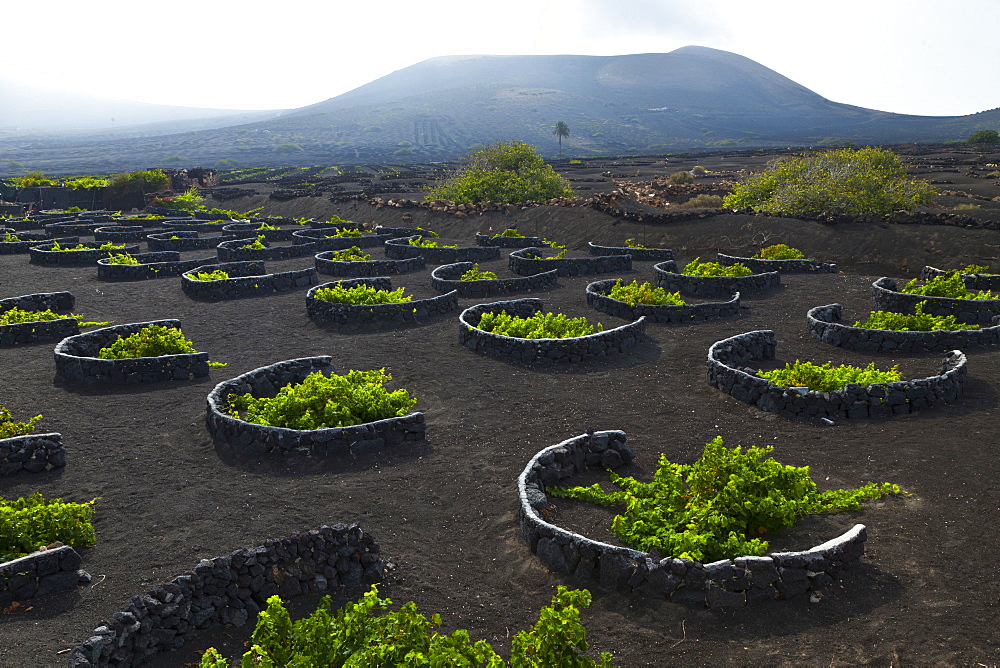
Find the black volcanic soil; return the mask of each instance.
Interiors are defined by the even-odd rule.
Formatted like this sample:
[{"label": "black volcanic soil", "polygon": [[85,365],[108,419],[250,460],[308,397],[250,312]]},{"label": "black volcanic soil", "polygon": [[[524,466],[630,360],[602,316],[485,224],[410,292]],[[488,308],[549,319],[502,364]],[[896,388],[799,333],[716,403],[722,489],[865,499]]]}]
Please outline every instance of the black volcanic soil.
[{"label": "black volcanic soil", "polygon": [[[511,226],[567,243],[578,253],[587,240],[616,244],[629,237],[675,249],[681,261],[783,241],[842,267],[841,275],[785,276],[781,292],[745,301],[752,309],[738,318],[695,325],[651,325],[645,343],[610,361],[552,369],[528,367],[476,355],[459,344],[455,316],[404,329],[344,332],[315,326],[305,315],[304,292],[214,304],[192,301],[181,292],[178,278],[115,284],[98,281],[93,268],[46,268],[29,265],[26,256],[0,256],[0,296],[70,289],[86,319],[125,322],[178,317],[197,347],[230,364],[203,381],[122,388],[80,387],[55,380],[51,343],[0,350],[0,400],[19,417],[44,413],[43,429],[62,432],[70,458],[65,470],[0,480],[0,495],[16,498],[36,491],[77,501],[100,497],[96,511],[97,545],[82,552],[95,583],[0,616],[0,666],[56,666],[101,623],[152,586],[193,568],[199,560],[301,529],[355,519],[378,539],[392,567],[382,591],[398,602],[414,600],[423,612],[441,612],[447,629],[462,628],[505,649],[512,634],[530,624],[559,584],[591,588],[595,602],[583,615],[593,647],[614,652],[616,665],[991,665],[1000,657],[997,626],[1000,495],[997,486],[1000,350],[970,350],[968,391],[958,404],[911,416],[825,424],[765,414],[706,386],[703,361],[709,344],[728,335],[763,327],[777,331],[779,358],[898,365],[908,378],[934,371],[939,357],[863,356],[816,342],[804,330],[805,311],[814,305],[842,302],[850,319],[869,311],[869,285],[877,276],[913,277],[926,261],[942,266],[996,260],[1000,232],[917,226],[837,225],[749,216],[721,216],[662,226],[632,224],[586,209],[548,207],[466,219],[414,210],[414,223],[428,225],[447,238],[471,240],[474,232]],[[782,546],[806,548],[860,521],[870,528],[867,557],[813,604],[805,597],[741,610],[714,611],[631,597],[546,571],[529,552],[517,528],[515,479],[533,452],[589,429],[625,429],[638,456],[634,471],[650,473],[659,454],[689,463],[715,434],[732,444],[772,444],[780,461],[809,467],[822,488],[855,486],[869,480],[897,482],[912,495],[872,504],[861,513],[825,517],[779,539]],[[426,442],[355,458],[321,461],[241,460],[211,442],[203,425],[205,397],[215,382],[274,361],[315,354],[333,354],[339,369],[385,367],[417,397],[428,421]],[[329,216],[398,225],[402,211],[302,198],[281,204],[270,202],[266,213]],[[547,309],[616,324],[620,321],[586,308],[582,279],[560,279],[558,289],[540,293]],[[225,629],[191,639],[186,650],[160,656],[154,665],[177,666],[197,660],[196,651],[214,643],[236,653],[250,629]],[[567,507],[560,514],[571,526],[595,526],[601,515]],[[429,295],[428,270],[394,279],[421,296]],[[638,263],[627,279],[652,280],[651,263]],[[273,270],[306,267],[310,259],[268,263]],[[505,267],[503,260],[480,264],[489,269]]]}]

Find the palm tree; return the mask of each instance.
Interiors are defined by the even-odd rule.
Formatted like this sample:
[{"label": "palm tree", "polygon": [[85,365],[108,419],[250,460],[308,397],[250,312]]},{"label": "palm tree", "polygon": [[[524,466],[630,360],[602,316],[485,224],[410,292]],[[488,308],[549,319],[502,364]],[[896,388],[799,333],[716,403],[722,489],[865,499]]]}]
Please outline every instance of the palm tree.
[{"label": "palm tree", "polygon": [[570,129],[568,125],[562,121],[558,121],[553,131],[553,135],[557,136],[559,143],[559,150],[561,155],[561,142],[564,137],[570,137]]}]

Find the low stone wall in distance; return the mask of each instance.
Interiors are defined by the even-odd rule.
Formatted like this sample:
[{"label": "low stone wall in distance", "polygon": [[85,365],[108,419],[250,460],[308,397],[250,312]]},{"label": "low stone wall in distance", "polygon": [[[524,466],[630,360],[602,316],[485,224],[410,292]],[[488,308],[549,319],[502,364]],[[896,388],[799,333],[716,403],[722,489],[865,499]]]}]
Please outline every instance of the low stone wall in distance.
[{"label": "low stone wall in distance", "polygon": [[806,551],[773,553],[763,556],[749,556],[721,560],[707,564],[649,553],[592,540],[552,524],[539,512],[550,503],[545,491],[547,486],[566,485],[570,479],[592,467],[611,469],[631,461],[634,455],[626,444],[626,434],[621,431],[598,431],[577,436],[540,451],[530,460],[518,479],[520,526],[530,549],[549,570],[582,579],[599,581],[603,586],[654,598],[705,605],[711,608],[745,605],[778,598],[789,599],[826,586],[863,556],[867,534],[865,526],[858,524],[840,536]]},{"label": "low stone wall in distance", "polygon": [[311,372],[335,373],[330,356],[319,356],[282,361],[253,370],[217,385],[207,397],[206,427],[216,443],[227,445],[240,455],[257,456],[267,453],[321,457],[331,454],[343,454],[371,448],[400,445],[404,442],[423,440],[425,432],[424,414],[419,412],[358,425],[310,430],[298,430],[254,424],[231,416],[224,410],[228,405],[226,399],[231,394],[240,395],[250,393],[258,397],[273,397],[285,385],[301,382]]},{"label": "low stone wall in distance", "polygon": [[[0,325],[0,347],[6,347],[41,342],[57,341],[79,333],[79,319],[71,317],[66,317],[56,320]],[[28,311],[39,311],[48,310],[68,312],[74,308],[75,298],[71,292],[56,292],[54,293],[38,293],[8,298],[0,299],[0,313],[16,308]]]},{"label": "low stone wall in distance", "polygon": [[75,236],[55,238],[55,239],[43,233],[21,232],[17,232],[15,235],[23,241],[0,242],[0,255],[24,254],[29,253],[29,249],[35,246],[51,244],[54,241],[64,245],[70,245],[75,246],[79,241],[79,237]]},{"label": "low stone wall in distance", "polygon": [[85,571],[79,569],[82,562],[81,556],[73,548],[56,543],[57,547],[36,552],[20,558],[0,563],[0,610],[5,610],[13,601],[24,602],[34,598],[40,598],[57,592],[75,588],[91,581],[91,576]]},{"label": "low stone wall in distance", "polygon": [[144,241],[147,233],[143,225],[112,225],[95,228],[93,235],[96,242],[106,242],[121,243],[127,241]]},{"label": "low stone wall in distance", "polygon": [[[252,223],[231,223],[226,225],[222,228],[224,233],[228,233],[235,238],[240,238],[255,239],[259,236],[263,236],[268,241],[292,241],[296,232],[305,228],[298,226],[273,229],[258,229],[262,223],[250,222]],[[265,223],[273,227],[277,226],[273,223]]]},{"label": "low stone wall in distance", "polygon": [[764,293],[777,289],[780,285],[780,273],[776,271],[737,277],[714,277],[688,276],[677,272],[677,265],[675,261],[667,261],[654,266],[655,285],[669,292],[679,291],[683,294],[704,297],[729,296],[738,292],[742,294],[757,294]]},{"label": "low stone wall in distance", "polygon": [[185,272],[215,261],[216,257],[207,257],[180,261],[180,253],[176,251],[161,251],[159,252],[139,253],[132,256],[140,264],[112,264],[108,258],[103,258],[97,261],[97,274],[99,279],[111,281],[132,281],[172,277],[178,276]]},{"label": "low stone wall in distance", "polygon": [[23,471],[36,473],[50,468],[60,468],[66,465],[66,453],[60,433],[45,433],[12,437],[0,440],[0,477],[12,476]]},{"label": "low stone wall in distance", "polygon": [[730,266],[740,263],[756,273],[762,273],[776,271],[782,273],[838,273],[837,265],[808,259],[769,260],[731,256],[718,253],[717,258],[718,263],[724,266]]},{"label": "low stone wall in distance", "polygon": [[952,351],[944,358],[940,374],[926,378],[868,385],[849,384],[844,389],[828,392],[809,391],[804,388],[782,388],[757,375],[756,370],[749,365],[759,360],[774,359],[777,341],[772,330],[759,330],[741,334],[716,342],[710,347],[707,360],[708,383],[739,400],[756,406],[763,411],[795,415],[835,418],[877,418],[920,411],[934,406],[955,403],[963,392],[967,375],[967,359],[961,351]]},{"label": "low stone wall in distance", "polygon": [[526,236],[505,236],[482,234],[477,232],[475,236],[477,246],[494,246],[502,248],[512,248],[516,249],[521,248],[540,247],[545,245],[545,240],[540,237]]},{"label": "low stone wall in distance", "polygon": [[818,340],[846,349],[872,353],[903,353],[908,354],[940,352],[984,346],[1000,345],[1000,323],[974,330],[934,331],[902,331],[871,329],[841,324],[842,308],[840,304],[813,307],[807,314],[807,323],[810,334]]},{"label": "low stone wall in distance", "polygon": [[330,250],[315,254],[315,268],[317,272],[328,275],[340,277],[373,277],[400,274],[423,270],[426,265],[424,256],[420,256],[399,260],[375,260],[343,262],[331,259],[334,253],[339,251]]},{"label": "low stone wall in distance", "polygon": [[[968,290],[975,291],[986,290],[994,292],[1000,292],[1000,274],[964,274],[963,272],[962,277]],[[951,272],[930,266],[925,266],[922,270],[920,276],[921,280],[927,281],[939,276],[947,275]]]},{"label": "low stone wall in distance", "polygon": [[913,314],[917,303],[926,301],[923,312],[940,316],[954,315],[959,322],[971,324],[988,325],[992,324],[994,318],[1000,315],[1000,299],[988,300],[974,300],[927,296],[900,292],[894,279],[883,277],[872,283],[872,300],[874,309],[879,310]]},{"label": "low stone wall in distance", "polygon": [[45,244],[29,248],[30,263],[45,266],[77,267],[94,265],[99,259],[107,257],[111,254],[135,254],[140,252],[140,246],[133,244],[125,244],[122,248],[100,249],[101,242],[83,242],[82,245],[87,247],[87,250],[62,250],[58,251],[52,250],[53,244]]},{"label": "low stone wall in distance", "polygon": [[208,641],[198,639],[198,632],[228,624],[239,627],[256,625],[258,613],[267,607],[267,598],[276,594],[286,601],[302,594],[334,592],[342,587],[353,591],[362,586],[381,582],[386,568],[378,541],[355,523],[326,526],[267,540],[260,546],[238,549],[227,555],[200,561],[191,573],[178,576],[151,589],[144,595],[131,597],[130,605],[93,630],[89,639],[70,653],[68,665],[74,668],[89,666],[132,666],[144,664],[156,654],[181,647],[188,641],[207,646]]},{"label": "low stone wall in distance", "polygon": [[385,255],[391,259],[406,259],[421,256],[428,262],[440,264],[463,262],[480,262],[499,259],[501,251],[499,247],[470,246],[457,248],[423,247],[409,245],[408,240],[419,238],[420,234],[409,237],[390,239],[385,242]]},{"label": "low stone wall in distance", "polygon": [[510,359],[522,362],[543,364],[579,362],[624,352],[644,339],[645,319],[641,318],[623,326],[581,337],[558,339],[524,339],[506,336],[478,329],[477,325],[483,313],[505,312],[518,317],[528,317],[542,310],[542,300],[535,298],[496,302],[476,305],[467,309],[460,315],[459,338],[461,343],[471,350],[493,357]]},{"label": "low stone wall in distance", "polygon": [[[259,260],[281,260],[293,258],[311,256],[317,252],[314,244],[302,244],[282,246],[269,246],[263,249],[243,248],[244,246],[252,243],[257,239],[253,239],[236,239],[222,242],[217,245],[216,250],[219,260],[223,262],[229,262]],[[264,244],[268,245],[266,239]]]},{"label": "low stone wall in distance", "polygon": [[227,234],[223,235],[202,237],[198,230],[174,230],[176,231],[154,233],[146,235],[149,250],[158,252],[173,251],[177,252],[194,250],[215,249],[221,241],[232,240],[232,235]]},{"label": "low stone wall in distance", "polygon": [[650,321],[664,323],[687,323],[718,319],[737,315],[741,310],[740,297],[738,292],[728,301],[678,305],[637,304],[633,306],[608,296],[619,279],[608,279],[587,284],[586,293],[588,306],[604,313],[631,321],[644,316]]},{"label": "low stone wall in distance", "polygon": [[474,262],[460,262],[436,267],[431,273],[431,284],[434,289],[443,292],[456,290],[461,297],[493,297],[522,292],[527,292],[554,287],[558,276],[557,270],[552,270],[535,275],[512,278],[501,278],[490,280],[463,281],[459,278],[467,271],[473,269]]},{"label": "low stone wall in distance", "polygon": [[614,247],[597,245],[588,241],[588,251],[591,255],[598,256],[621,255],[631,255],[633,260],[638,261],[665,261],[674,259],[674,254],[672,249],[660,248],[644,248]]},{"label": "low stone wall in distance", "polygon": [[137,358],[113,359],[101,359],[96,356],[99,350],[112,344],[121,337],[136,333],[149,326],[155,325],[180,329],[180,320],[163,320],[117,325],[97,329],[63,339],[54,349],[56,376],[70,381],[91,384],[104,383],[125,384],[186,380],[207,376],[209,372],[209,354],[204,352]]},{"label": "low stone wall in distance", "polygon": [[[309,287],[318,283],[318,277],[315,268],[265,274],[265,261],[253,261],[220,263],[204,265],[181,274],[183,292],[192,298],[213,301],[259,296]],[[191,278],[192,273],[210,273],[218,270],[225,271],[230,277],[225,279],[208,281],[201,281]]]},{"label": "low stone wall in distance", "polygon": [[[513,251],[509,255],[509,269],[514,273],[525,276],[538,274],[555,269],[559,276],[563,277],[610,273],[622,273],[632,271],[632,256],[628,255],[575,258],[562,258],[544,257],[545,253],[550,253],[552,249],[533,247]],[[539,255],[543,257],[530,257]]]},{"label": "low stone wall in distance", "polygon": [[393,236],[386,234],[382,235],[368,234],[358,237],[335,237],[331,238],[327,236],[336,233],[340,228],[324,229],[316,229],[296,230],[293,235],[293,243],[297,244],[312,243],[316,252],[332,250],[340,251],[353,247],[361,249],[382,247]]},{"label": "low stone wall in distance", "polygon": [[341,325],[385,323],[398,324],[413,323],[449,313],[458,309],[458,292],[454,290],[443,295],[427,299],[385,304],[353,304],[329,302],[315,298],[316,291],[338,285],[347,288],[363,285],[380,290],[392,290],[392,280],[388,277],[347,279],[318,285],[309,290],[306,297],[306,306],[309,317],[317,322]]}]

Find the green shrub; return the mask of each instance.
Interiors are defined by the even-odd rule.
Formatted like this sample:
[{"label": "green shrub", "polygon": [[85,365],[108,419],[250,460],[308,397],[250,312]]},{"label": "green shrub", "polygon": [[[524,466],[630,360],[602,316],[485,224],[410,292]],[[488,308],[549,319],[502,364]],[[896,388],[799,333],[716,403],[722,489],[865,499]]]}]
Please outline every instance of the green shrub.
[{"label": "green shrub", "polygon": [[120,337],[108,347],[102,348],[98,351],[97,357],[101,359],[118,359],[152,357],[179,354],[192,354],[198,352],[193,345],[192,341],[186,338],[181,330],[176,328],[157,325],[149,325],[137,332],[129,335]]},{"label": "green shrub", "polygon": [[392,377],[382,369],[368,371],[352,370],[343,375],[324,376],[320,371],[309,374],[302,382],[283,386],[274,398],[257,398],[249,394],[227,396],[227,402],[231,408],[245,411],[244,420],[251,423],[304,430],[355,425],[393,417],[406,415],[416,402],[404,388],[389,392],[383,387]]},{"label": "green shrub", "polygon": [[109,180],[107,179],[91,177],[82,177],[75,179],[64,182],[66,186],[72,189],[85,189],[105,187],[109,185]]},{"label": "green shrub", "polygon": [[107,259],[107,264],[139,265],[140,261],[128,253],[122,253],[120,254],[110,254]]},{"label": "green shrub", "polygon": [[684,171],[680,171],[667,176],[667,182],[673,185],[689,184],[694,182],[694,178],[690,172]]},{"label": "green shrub", "polygon": [[73,314],[59,314],[49,309],[37,311],[33,311],[23,310],[15,307],[6,311],[0,312],[0,325],[5,325],[34,322],[52,321],[67,318],[74,318],[80,320],[79,327],[100,326],[111,324],[108,322],[85,322],[81,320],[84,316]]},{"label": "green shrub", "polygon": [[663,454],[650,484],[610,472],[610,480],[620,491],[606,492],[597,484],[590,487],[546,488],[549,495],[625,508],[612,522],[613,531],[636,549],[647,551],[655,548],[661,554],[705,563],[748,555],[764,555],[769,544],[757,536],[792,526],[803,515],[858,510],[862,501],[903,492],[897,485],[868,483],[857,489],[818,492],[807,467],[796,467],[782,464],[768,456],[774,447],[726,448],[720,436],[705,445],[703,455],[691,465],[671,463]]},{"label": "green shrub", "polygon": [[242,249],[251,249],[258,250],[267,249],[268,246],[263,235],[258,235],[254,241],[248,244],[239,246]]},{"label": "green shrub", "polygon": [[531,201],[543,201],[558,197],[571,197],[574,193],[568,182],[546,163],[534,147],[519,141],[500,141],[466,157],[466,165],[452,178],[432,188],[425,200],[448,200],[460,203],[477,203],[485,201],[508,203],[519,203]]},{"label": "green shrub", "polygon": [[599,323],[595,326],[590,324],[585,317],[570,318],[563,314],[547,313],[538,312],[526,318],[515,316],[504,312],[494,313],[486,312],[481,315],[477,328],[481,330],[515,338],[534,339],[556,339],[580,337],[603,331],[603,325]]},{"label": "green shrub", "polygon": [[26,422],[14,422],[13,415],[6,406],[0,403],[0,439],[5,439],[19,436],[30,435],[35,432],[35,425],[41,420],[43,416],[39,414],[31,418]]},{"label": "green shrub", "polygon": [[222,270],[215,270],[211,272],[197,272],[193,274],[188,274],[188,277],[194,280],[203,281],[208,281],[221,280],[230,278],[229,274]]},{"label": "green shrub", "polygon": [[983,129],[975,132],[970,135],[967,140],[968,143],[982,143],[995,144],[1000,143],[1000,132],[992,129]]},{"label": "green shrub", "polygon": [[363,237],[366,233],[362,230],[358,229],[347,228],[343,229],[340,229],[332,235],[324,235],[324,238],[346,238]]},{"label": "green shrub", "polygon": [[404,295],[405,288],[401,287],[395,290],[383,290],[362,284],[350,288],[336,283],[333,287],[317,289],[313,294],[314,298],[327,302],[363,305],[369,305],[410,302],[413,296]]},{"label": "green shrub", "polygon": [[157,192],[167,189],[171,183],[168,176],[159,169],[153,170],[136,170],[114,176],[110,179],[108,184],[111,189],[119,194],[142,192],[150,193]]},{"label": "green shrub", "polygon": [[18,558],[57,541],[72,547],[86,547],[96,544],[96,537],[92,523],[94,499],[85,503],[65,503],[59,497],[47,501],[38,493],[26,497],[10,500],[0,498],[0,562]]},{"label": "green shrub", "polygon": [[[324,597],[316,611],[306,618],[293,622],[278,596],[269,597],[266,610],[260,613],[250,644],[251,649],[243,655],[241,666],[301,667],[314,666],[337,668],[344,666],[485,666],[496,668],[507,665],[485,640],[472,642],[468,631],[459,629],[449,636],[433,629],[442,625],[441,615],[434,614],[429,618],[417,612],[416,603],[406,602],[396,611],[390,609],[391,599],[379,599],[376,585],[356,603],[348,603],[337,611],[332,611],[330,596]],[[560,585],[549,606],[543,607],[534,628],[518,632],[512,640],[509,666],[517,667],[546,666],[571,668],[610,667],[611,653],[601,653],[601,662],[595,662],[582,653],[588,649],[586,630],[579,620],[580,609],[590,606],[591,596],[587,590],[569,590]],[[202,655],[201,668],[229,668],[229,664],[213,647]]]},{"label": "green shrub", "polygon": [[497,280],[498,276],[494,272],[488,271],[480,271],[478,263],[475,263],[473,268],[466,271],[461,275],[460,280],[465,281],[490,280]]},{"label": "green shrub", "polygon": [[17,187],[30,187],[49,186],[56,185],[56,181],[45,176],[43,172],[39,171],[32,171],[21,177],[13,178],[12,183]]},{"label": "green shrub", "polygon": [[954,271],[944,275],[936,276],[918,287],[918,279],[912,279],[901,289],[902,293],[959,299],[980,300],[990,300],[1000,298],[992,292],[983,290],[972,292],[967,290],[964,279],[960,273]]},{"label": "green shrub", "polygon": [[699,263],[700,256],[686,265],[681,272],[684,275],[702,277],[728,277],[749,276],[754,272],[740,262],[730,266],[724,266],[716,262]]},{"label": "green shrub", "polygon": [[979,329],[978,325],[959,323],[954,315],[938,316],[924,313],[924,308],[927,302],[923,301],[916,304],[914,315],[885,311],[872,311],[865,322],[858,321],[854,323],[854,327],[884,330],[926,332],[931,331],[949,331]]},{"label": "green shrub", "polygon": [[438,242],[431,240],[424,240],[422,236],[416,236],[418,237],[408,239],[408,245],[417,247],[428,248],[458,248],[458,244],[452,245],[438,245]]},{"label": "green shrub", "polygon": [[9,231],[5,233],[4,239],[0,239],[0,242],[19,242],[22,240],[14,234]]},{"label": "green shrub", "polygon": [[517,229],[513,228],[506,228],[504,231],[494,236],[499,237],[518,237],[523,236]]},{"label": "green shrub", "polygon": [[889,150],[878,148],[848,149],[833,150],[805,157],[781,160],[772,163],[766,171],[754,175],[736,186],[722,203],[727,208],[751,208],[756,211],[792,215],[817,215],[823,213],[838,213],[856,215],[871,213],[886,214],[933,203],[935,191],[929,183],[909,177],[901,160]]},{"label": "green shrub", "polygon": [[842,389],[848,384],[868,385],[874,383],[887,383],[896,382],[902,379],[897,365],[886,371],[876,369],[873,362],[863,368],[850,365],[832,366],[832,361],[821,365],[796,360],[792,363],[786,363],[785,367],[767,372],[759,371],[757,375],[781,387],[805,387],[812,391],[829,392]]},{"label": "green shrub", "polygon": [[255,231],[272,231],[280,229],[276,226],[271,225],[265,222],[261,222],[259,226],[255,228],[254,227]]},{"label": "green shrub", "polygon": [[637,242],[635,238],[629,238],[624,241],[624,247],[632,249],[643,249],[647,248],[646,246]]},{"label": "green shrub", "polygon": [[956,271],[961,274],[989,274],[991,269],[987,266],[981,265],[971,264],[957,270]]},{"label": "green shrub", "polygon": [[60,252],[63,251],[78,251],[103,250],[115,250],[125,248],[125,244],[120,244],[116,245],[111,242],[101,244],[98,249],[79,243],[75,246],[71,247],[64,247],[57,241],[53,241],[51,247],[47,250]]},{"label": "green shrub", "polygon": [[624,302],[634,307],[639,304],[654,305],[684,305],[679,292],[668,293],[661,287],[654,288],[648,281],[640,284],[634,279],[629,285],[623,285],[620,278],[612,288],[608,296],[613,299]]},{"label": "green shrub", "polygon": [[193,213],[205,210],[204,201],[197,188],[191,187],[182,194],[167,198],[156,198],[151,205],[163,208],[174,210],[185,211]]},{"label": "green shrub", "polygon": [[702,193],[691,198],[687,201],[677,206],[677,208],[685,209],[706,208],[722,208],[723,199],[721,196]]},{"label": "green shrub", "polygon": [[763,248],[756,254],[752,257],[759,259],[772,260],[806,259],[805,254],[798,249],[790,247],[784,244],[778,244]]},{"label": "green shrub", "polygon": [[369,261],[371,257],[370,254],[363,253],[361,249],[357,246],[353,246],[349,248],[341,251],[332,253],[330,259],[333,261],[348,262]]}]

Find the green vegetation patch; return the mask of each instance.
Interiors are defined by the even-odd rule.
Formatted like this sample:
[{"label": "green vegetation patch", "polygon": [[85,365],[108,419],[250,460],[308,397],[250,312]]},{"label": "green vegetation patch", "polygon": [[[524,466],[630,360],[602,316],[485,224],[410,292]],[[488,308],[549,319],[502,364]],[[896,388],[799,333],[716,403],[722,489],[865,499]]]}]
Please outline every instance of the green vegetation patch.
[{"label": "green vegetation patch", "polygon": [[122,253],[120,254],[110,254],[106,260],[107,264],[140,265],[140,261],[128,253]]},{"label": "green vegetation patch", "polygon": [[647,282],[640,284],[634,279],[629,285],[623,285],[620,278],[612,288],[608,295],[611,298],[634,306],[642,304],[647,305],[684,305],[685,303],[678,292],[669,293],[661,287],[654,288],[651,283]]},{"label": "green vegetation patch", "polygon": [[[231,409],[245,411],[244,420],[251,423],[302,430],[348,426],[406,415],[417,402],[404,388],[389,392],[384,385],[393,378],[383,369],[367,371],[352,370],[343,375],[324,376],[320,371],[309,374],[302,382],[284,386],[274,398],[257,398],[248,393],[243,395],[229,394],[227,401]],[[234,411],[233,417],[240,417]]]},{"label": "green vegetation patch", "polygon": [[935,191],[928,182],[911,178],[899,157],[887,149],[877,148],[850,149],[844,148],[803,157],[776,160],[763,172],[753,175],[738,185],[723,201],[724,207],[790,215],[815,215],[826,213],[857,215],[872,213],[883,214],[933,204]]},{"label": "green vegetation patch", "polygon": [[919,279],[910,280],[900,291],[904,293],[927,296],[942,297],[957,299],[980,300],[992,300],[1000,298],[999,296],[987,290],[974,291],[968,291],[961,274],[956,270],[945,275],[936,276],[922,285],[918,285]]},{"label": "green vegetation patch", "polygon": [[444,248],[455,249],[459,247],[457,244],[453,245],[439,245],[436,241],[428,239],[429,240],[424,240],[422,236],[416,236],[418,237],[408,239],[408,245],[416,247],[429,248]]},{"label": "green vegetation patch", "polygon": [[776,244],[761,249],[753,258],[767,260],[779,260],[806,259],[805,254],[798,249],[790,247],[785,244]]},{"label": "green vegetation patch", "polygon": [[460,280],[465,281],[492,280],[497,280],[498,276],[494,272],[488,271],[481,271],[477,262],[473,267],[473,268],[466,271],[461,275]]},{"label": "green vegetation patch", "polygon": [[509,664],[484,639],[473,643],[467,630],[460,629],[448,636],[433,629],[442,625],[442,617],[435,613],[429,618],[417,612],[416,603],[406,602],[397,610],[390,610],[391,600],[379,598],[376,585],[356,603],[351,602],[332,612],[331,598],[326,595],[313,615],[293,622],[278,596],[269,597],[266,610],[259,613],[257,624],[249,644],[251,649],[243,655],[241,663],[230,664],[212,647],[202,655],[200,668],[234,668],[238,666],[321,666],[335,668],[346,666],[484,666],[488,668],[546,666],[574,668],[611,667],[611,653],[601,653],[599,663],[587,657],[586,629],[580,622],[580,609],[590,606],[591,598],[588,590],[570,590],[560,585],[550,605],[542,608],[534,628],[518,632],[511,641]]},{"label": "green vegetation patch", "polygon": [[610,472],[610,480],[620,491],[606,492],[597,484],[587,487],[547,488],[547,494],[625,509],[612,520],[612,530],[634,548],[645,551],[656,549],[662,554],[707,563],[721,559],[764,555],[770,544],[759,535],[791,527],[801,516],[861,509],[860,502],[903,492],[897,485],[886,483],[868,483],[856,489],[819,492],[808,468],[785,465],[768,456],[774,447],[726,448],[720,436],[705,445],[702,456],[691,465],[672,463],[662,453],[652,482],[645,483]]},{"label": "green vegetation patch", "polygon": [[897,365],[888,370],[879,370],[871,363],[864,367],[849,365],[839,365],[835,367],[829,361],[821,366],[797,360],[792,363],[787,363],[784,368],[767,372],[760,370],[757,375],[781,387],[805,387],[812,391],[829,392],[842,389],[848,384],[868,385],[874,383],[890,383],[902,380]]},{"label": "green vegetation patch", "polygon": [[35,430],[35,425],[44,417],[40,414],[31,418],[26,422],[18,422],[13,420],[13,415],[6,406],[0,403],[0,439],[3,439],[33,434]]},{"label": "green vegetation patch", "polygon": [[486,312],[481,315],[477,328],[481,330],[515,338],[534,339],[560,339],[587,336],[604,330],[602,323],[591,325],[585,317],[571,318],[563,314],[537,312],[529,317],[519,317],[503,312],[496,313]]},{"label": "green vegetation patch", "polygon": [[979,325],[961,323],[956,321],[956,315],[938,316],[924,313],[924,308],[928,302],[923,301],[916,304],[914,315],[885,311],[872,311],[865,322],[858,321],[854,323],[854,327],[884,330],[921,332],[934,331],[979,330]]},{"label": "green vegetation patch", "polygon": [[313,297],[326,302],[362,305],[369,305],[399,303],[412,302],[412,296],[404,295],[405,291],[403,287],[393,290],[383,290],[362,284],[350,287],[337,284],[329,288],[320,288],[313,293]]},{"label": "green vegetation patch", "polygon": [[186,338],[181,330],[177,328],[155,325],[149,325],[137,332],[129,335],[120,337],[108,347],[102,348],[98,351],[97,357],[101,359],[118,359],[152,357],[180,354],[193,354],[198,352],[190,339]]},{"label": "green vegetation patch", "polygon": [[681,274],[689,276],[702,277],[736,277],[752,275],[753,271],[741,263],[737,263],[730,266],[724,266],[716,262],[707,262],[703,263],[699,262],[700,258],[699,256],[683,267]]},{"label": "green vegetation patch", "polygon": [[338,252],[333,252],[330,257],[331,261],[347,262],[370,261],[371,255],[363,252],[358,246],[353,246]]},{"label": "green vegetation patch", "polygon": [[216,270],[209,272],[198,272],[186,275],[193,280],[202,281],[208,281],[221,280],[230,278],[230,275],[226,272],[222,270]]},{"label": "green vegetation patch", "polygon": [[0,312],[0,325],[6,325],[36,322],[52,321],[67,318],[74,318],[81,321],[79,327],[100,326],[111,324],[108,322],[85,322],[81,319],[85,316],[73,314],[60,314],[55,312],[50,309],[35,311],[25,310],[16,307]]},{"label": "green vegetation patch", "polygon": [[85,503],[69,503],[57,498],[47,501],[37,493],[29,496],[11,500],[0,498],[0,562],[16,559],[58,541],[71,547],[86,547],[96,544],[96,537],[92,522],[95,499]]}]

